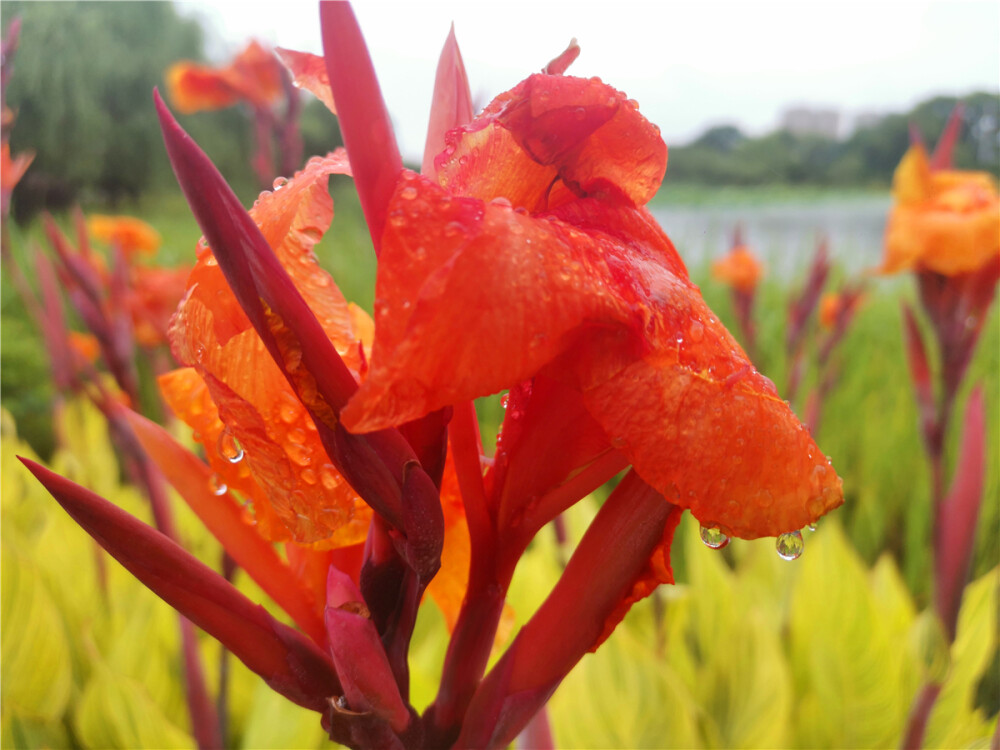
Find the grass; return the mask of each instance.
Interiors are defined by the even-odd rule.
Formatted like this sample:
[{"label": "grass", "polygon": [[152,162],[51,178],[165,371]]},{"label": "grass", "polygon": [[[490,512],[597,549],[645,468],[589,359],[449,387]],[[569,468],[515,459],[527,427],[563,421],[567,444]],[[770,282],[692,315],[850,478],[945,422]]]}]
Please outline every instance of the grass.
[{"label": "grass", "polygon": [[[900,301],[915,299],[914,285],[908,278],[872,281],[864,306],[835,356],[841,369],[841,380],[825,405],[823,425],[817,438],[844,480],[846,503],[837,513],[855,548],[870,565],[884,552],[890,552],[899,562],[910,590],[925,604],[929,585],[929,471],[917,431],[917,419],[903,353],[900,322]],[[41,339],[18,301],[5,268],[2,281],[2,340],[2,405],[13,413],[21,433],[45,456],[52,448],[50,405],[53,394]],[[316,248],[322,264],[330,271],[346,296],[371,312],[374,299],[375,260],[357,199],[347,178],[335,178],[331,188],[337,209],[332,229]],[[989,412],[989,446],[986,491],[975,555],[975,575],[981,574],[999,562],[1000,544],[992,530],[1000,523],[1000,484],[995,447],[1000,444],[996,398],[1000,391],[1000,323],[994,310],[990,316],[966,382],[966,392],[973,382],[985,382]],[[125,212],[142,217],[160,231],[165,241],[156,262],[165,265],[190,262],[200,232],[179,194],[169,194],[146,199]],[[757,307],[762,368],[781,388],[786,378],[784,343],[785,312],[790,291],[802,283],[800,279],[766,281],[761,289]],[[735,332],[727,291],[708,279],[705,262],[691,270],[708,303]],[[12,248],[23,265],[43,242],[38,223],[23,229],[12,226]],[[480,401],[486,443],[494,436],[502,411],[495,398]],[[714,192],[716,201],[742,194],[744,200],[783,200],[784,191],[768,190],[754,198],[748,191]],[[963,392],[949,437],[953,455],[966,396]],[[688,201],[710,200],[711,194],[688,189]],[[664,188],[657,201],[677,199],[672,188]],[[812,384],[808,376],[800,392],[807,395]],[[803,199],[802,191],[794,190],[795,198]],[[824,198],[819,192],[809,200]],[[766,256],[768,247],[757,248]]]}]

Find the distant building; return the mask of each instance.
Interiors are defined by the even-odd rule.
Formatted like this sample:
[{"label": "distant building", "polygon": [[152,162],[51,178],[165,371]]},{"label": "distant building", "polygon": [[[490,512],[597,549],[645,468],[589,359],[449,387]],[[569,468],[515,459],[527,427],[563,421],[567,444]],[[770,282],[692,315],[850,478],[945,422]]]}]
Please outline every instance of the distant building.
[{"label": "distant building", "polygon": [[870,111],[858,113],[853,117],[848,135],[850,135],[859,130],[876,126],[880,122],[885,118],[885,114]]},{"label": "distant building", "polygon": [[780,127],[796,135],[819,135],[835,140],[839,134],[840,115],[839,111],[832,109],[818,109],[802,107],[797,107],[784,111]]}]

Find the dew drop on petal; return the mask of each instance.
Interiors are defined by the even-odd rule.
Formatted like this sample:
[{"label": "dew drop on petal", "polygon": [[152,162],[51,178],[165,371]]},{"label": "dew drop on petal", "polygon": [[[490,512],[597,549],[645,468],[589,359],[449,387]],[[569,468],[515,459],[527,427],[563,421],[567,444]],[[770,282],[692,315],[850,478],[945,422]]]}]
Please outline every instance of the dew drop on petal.
[{"label": "dew drop on petal", "polygon": [[273,189],[276,190],[280,189],[288,183],[288,179],[284,177],[277,177],[272,184]]},{"label": "dew drop on petal", "polygon": [[228,487],[221,477],[218,474],[214,473],[209,477],[209,488],[212,493],[217,496],[224,496],[228,491]]},{"label": "dew drop on petal", "polygon": [[217,445],[217,449],[220,455],[227,461],[234,464],[239,463],[244,457],[244,451],[237,439],[227,427],[220,433]]},{"label": "dew drop on petal", "polygon": [[793,532],[784,533],[778,536],[776,542],[776,550],[779,556],[785,560],[794,560],[801,556],[804,549],[804,542],[801,532],[797,530]]},{"label": "dew drop on petal", "polygon": [[702,526],[700,530],[701,541],[708,547],[712,549],[721,549],[725,547],[729,544],[730,540],[729,536],[724,533],[717,527],[710,527]]},{"label": "dew drop on petal", "polygon": [[407,200],[412,200],[416,198],[418,194],[418,192],[416,188],[412,186],[407,186],[400,191],[400,198]]}]

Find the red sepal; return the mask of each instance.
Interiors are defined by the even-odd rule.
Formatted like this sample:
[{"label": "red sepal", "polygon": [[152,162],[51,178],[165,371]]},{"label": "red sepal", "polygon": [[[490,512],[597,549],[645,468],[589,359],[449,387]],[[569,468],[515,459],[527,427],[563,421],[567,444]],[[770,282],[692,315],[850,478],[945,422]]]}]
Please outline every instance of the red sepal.
[{"label": "red sepal", "polygon": [[939,507],[935,527],[935,594],[936,606],[950,640],[954,640],[959,610],[975,544],[977,521],[982,500],[985,475],[985,410],[983,389],[980,384],[971,392],[966,409],[961,445],[958,456],[958,463],[949,493]]},{"label": "red sepal", "polygon": [[260,606],[254,604],[217,573],[206,566],[174,542],[106,500],[28,459],[19,458],[77,523],[139,580],[195,624],[219,640],[250,669],[262,677],[272,689],[301,706],[322,712],[329,708],[326,698],[340,694],[340,684],[333,666],[325,655],[299,632],[277,621]]},{"label": "red sepal", "polygon": [[445,133],[470,122],[474,115],[471,92],[465,68],[452,25],[441,54],[437,68],[430,117],[421,170],[422,174],[433,178],[435,172],[434,159],[445,148]]},{"label": "red sepal", "polygon": [[604,634],[605,626],[622,601],[628,597],[658,544],[662,542],[664,530],[674,506],[631,471],[606,501],[589,528],[554,589],[477,690],[469,706],[457,747],[496,747],[508,744],[540,708],[565,676]]},{"label": "red sepal", "polygon": [[376,253],[380,251],[382,231],[385,225],[389,200],[395,188],[402,162],[390,120],[367,48],[350,3],[346,2],[322,2],[319,8],[324,51],[328,76],[339,120],[340,131],[349,154],[357,189]]}]

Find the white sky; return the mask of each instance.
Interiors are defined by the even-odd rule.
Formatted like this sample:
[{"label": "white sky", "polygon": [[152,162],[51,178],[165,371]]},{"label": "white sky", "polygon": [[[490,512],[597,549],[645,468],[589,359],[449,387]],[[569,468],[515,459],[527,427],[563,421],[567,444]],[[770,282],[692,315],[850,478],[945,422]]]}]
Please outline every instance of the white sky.
[{"label": "white sky", "polygon": [[[837,108],[850,120],[858,113],[900,111],[931,95],[1000,89],[1000,1],[975,2],[802,0],[797,2],[690,0],[576,2],[475,0],[393,2],[361,0],[353,4],[373,58],[404,155],[418,161],[422,151],[437,57],[453,20],[473,92],[480,106],[544,65],[576,37],[583,52],[567,73],[587,77],[596,75],[640,102],[640,110],[661,128],[667,143],[685,143],[713,124],[732,123],[755,135],[775,127],[784,109],[796,105]],[[317,3],[289,0],[282,3],[226,0],[180,2],[183,14],[201,17],[209,27],[209,54],[220,60],[235,52],[251,37],[283,47],[321,53]]]}]

